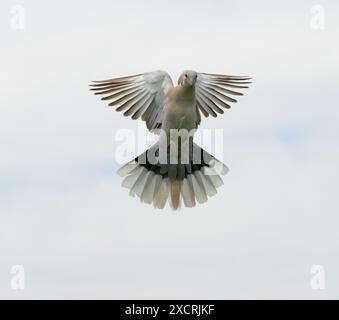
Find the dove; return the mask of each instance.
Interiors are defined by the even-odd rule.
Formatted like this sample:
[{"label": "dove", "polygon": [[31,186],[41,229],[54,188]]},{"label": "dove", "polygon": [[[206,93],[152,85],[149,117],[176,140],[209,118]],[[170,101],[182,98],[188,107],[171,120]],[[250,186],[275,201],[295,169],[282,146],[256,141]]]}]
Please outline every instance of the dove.
[{"label": "dove", "polygon": [[163,209],[167,202],[174,211],[184,206],[190,208],[205,202],[217,193],[217,188],[224,184],[221,175],[226,174],[229,170],[227,166],[212,155],[193,142],[194,135],[203,117],[216,117],[231,107],[231,103],[237,102],[236,97],[244,94],[239,90],[248,88],[251,78],[247,76],[239,76],[204,73],[188,70],[184,71],[180,76],[175,87],[167,71],[156,71],[99,81],[92,81],[91,90],[97,95],[103,95],[102,100],[107,101],[109,106],[114,106],[115,110],[134,120],[140,119],[145,122],[149,131],[159,135],[158,141],[146,151],[120,168],[117,173],[123,178],[122,186],[129,189],[129,194],[140,198],[141,202],[151,204],[156,208]]}]

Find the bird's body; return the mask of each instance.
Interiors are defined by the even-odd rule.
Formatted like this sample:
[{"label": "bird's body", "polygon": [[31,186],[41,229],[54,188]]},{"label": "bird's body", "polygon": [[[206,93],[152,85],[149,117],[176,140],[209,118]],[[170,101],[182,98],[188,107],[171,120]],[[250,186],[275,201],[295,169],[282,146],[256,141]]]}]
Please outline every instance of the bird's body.
[{"label": "bird's body", "polygon": [[195,89],[193,86],[190,88],[184,88],[178,85],[178,86],[172,88],[168,91],[167,98],[167,102],[164,108],[164,116],[161,128],[166,134],[169,138],[170,134],[170,130],[178,130],[185,129],[189,131],[196,128],[197,118],[196,102],[195,93]]},{"label": "bird's body", "polygon": [[227,167],[193,142],[193,136],[201,121],[201,113],[206,117],[224,113],[224,109],[230,108],[228,103],[237,101],[228,95],[243,95],[232,88],[248,88],[243,84],[248,84],[249,77],[229,76],[199,73],[187,69],[179,78],[177,86],[173,86],[172,80],[166,72],[160,71],[96,82],[92,89],[98,94],[107,94],[103,99],[111,101],[109,105],[115,106],[117,111],[124,111],[124,116],[132,116],[132,120],[140,118],[146,122],[147,127],[151,132],[160,129],[158,142],[139,156],[119,169],[119,174],[125,177],[122,185],[130,189],[130,196],[138,195],[142,202],[151,203],[157,208],[164,208],[168,198],[170,206],[174,209],[178,209],[182,201],[186,207],[193,207],[197,202],[202,203],[207,201],[208,197],[216,194],[216,188],[223,184],[220,176],[228,171]]}]

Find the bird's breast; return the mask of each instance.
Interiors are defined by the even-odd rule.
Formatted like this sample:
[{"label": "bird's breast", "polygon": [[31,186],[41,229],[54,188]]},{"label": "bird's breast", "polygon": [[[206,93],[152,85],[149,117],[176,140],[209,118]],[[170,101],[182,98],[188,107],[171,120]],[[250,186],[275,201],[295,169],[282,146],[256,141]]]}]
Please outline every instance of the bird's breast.
[{"label": "bird's breast", "polygon": [[185,129],[190,130],[195,128],[196,116],[196,108],[195,101],[175,101],[173,104],[169,104],[168,108],[169,112],[167,113],[168,129]]},{"label": "bird's breast", "polygon": [[195,92],[191,90],[185,90],[181,87],[175,87],[174,89],[168,97],[166,111],[164,119],[163,128],[167,130],[172,129],[185,129],[190,130],[196,127],[196,120],[197,115],[196,106]]}]

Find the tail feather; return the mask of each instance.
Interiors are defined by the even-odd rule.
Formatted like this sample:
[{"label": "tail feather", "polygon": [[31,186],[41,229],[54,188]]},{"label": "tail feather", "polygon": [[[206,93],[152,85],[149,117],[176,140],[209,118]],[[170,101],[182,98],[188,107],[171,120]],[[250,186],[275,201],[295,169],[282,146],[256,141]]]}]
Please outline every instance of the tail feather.
[{"label": "tail feather", "polygon": [[166,203],[169,193],[169,182],[168,178],[164,178],[161,183],[159,189],[155,195],[154,200],[154,207],[157,208],[162,209],[165,207]]},{"label": "tail feather", "polygon": [[117,172],[119,176],[123,177],[130,173],[139,166],[137,162],[129,162],[120,168]]},{"label": "tail feather", "polygon": [[177,179],[173,179],[175,180],[171,180],[170,187],[171,187],[170,198],[170,204],[173,210],[177,210],[179,208],[180,204],[180,197],[181,185],[181,181]]},{"label": "tail feather", "polygon": [[201,153],[202,159],[201,163],[195,163],[196,159],[192,159],[189,164],[152,164],[147,162],[147,151],[143,154],[120,168],[117,173],[124,178],[122,186],[130,189],[130,195],[133,196],[137,195],[141,201],[160,209],[164,208],[167,202],[173,210],[180,209],[182,204],[186,207],[190,208],[195,206],[197,201],[200,204],[208,201],[208,198],[214,196],[217,192],[217,188],[224,184],[220,176],[228,172],[228,167],[195,144],[192,146]]},{"label": "tail feather", "polygon": [[146,181],[149,173],[146,168],[143,168],[142,172],[139,176],[139,177],[130,191],[130,193],[134,195],[135,194],[140,198],[143,191],[144,190]]},{"label": "tail feather", "polygon": [[146,203],[151,204],[153,201],[154,193],[156,185],[156,177],[154,173],[150,171],[147,179],[145,184],[145,188],[144,188],[140,198],[141,198],[141,201]]},{"label": "tail feather", "polygon": [[216,188],[214,186],[210,180],[204,175],[199,171],[196,172],[196,173],[199,177],[203,185],[206,192],[207,196],[211,197],[214,196],[217,192]]},{"label": "tail feather", "polygon": [[206,202],[208,199],[205,191],[203,188],[203,187],[196,178],[196,174],[192,174],[187,177],[190,178],[193,186],[193,188],[197,202],[201,204],[202,203]]},{"label": "tail feather", "polygon": [[143,170],[143,168],[142,166],[138,166],[128,174],[124,179],[122,183],[122,186],[128,188],[128,189],[132,189],[134,185],[138,179],[141,174]]},{"label": "tail feather", "polygon": [[189,207],[194,207],[196,203],[195,202],[195,197],[193,189],[189,184],[188,179],[186,178],[182,180],[182,184],[181,193],[183,200],[185,206],[191,208]]}]

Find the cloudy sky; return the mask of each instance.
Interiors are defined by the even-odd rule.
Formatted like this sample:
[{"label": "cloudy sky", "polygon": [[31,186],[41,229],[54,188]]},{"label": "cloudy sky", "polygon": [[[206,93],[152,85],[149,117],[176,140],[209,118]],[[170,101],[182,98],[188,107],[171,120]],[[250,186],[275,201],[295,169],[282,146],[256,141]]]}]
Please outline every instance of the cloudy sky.
[{"label": "cloudy sky", "polygon": [[[227,299],[232,298],[339,298],[339,208],[338,201],[339,179],[338,100],[339,46],[336,40],[339,29],[339,4],[334,1],[249,1],[175,1],[64,1],[50,2],[39,0],[2,0],[0,7],[1,71],[0,126],[0,298],[102,298],[106,299],[151,298]],[[138,124],[115,112],[88,91],[89,81],[157,70],[167,70],[175,80],[184,69],[215,73],[251,75],[256,81],[235,106],[221,117],[204,120],[201,128],[224,129],[224,161],[231,169],[218,193],[207,204],[173,213],[169,208],[159,211],[128,196],[127,190],[120,187],[115,153],[120,143],[115,136],[122,129],[138,130]],[[10,269],[16,265],[24,266],[25,290],[12,290]],[[325,289],[313,290],[311,267],[319,264],[325,272]],[[24,8],[24,29],[16,29],[16,4]]]}]

